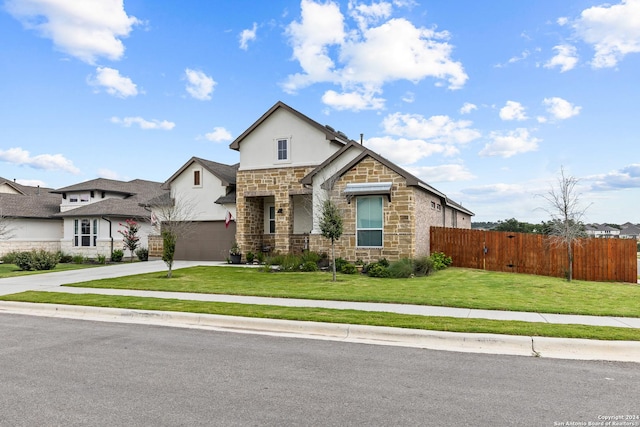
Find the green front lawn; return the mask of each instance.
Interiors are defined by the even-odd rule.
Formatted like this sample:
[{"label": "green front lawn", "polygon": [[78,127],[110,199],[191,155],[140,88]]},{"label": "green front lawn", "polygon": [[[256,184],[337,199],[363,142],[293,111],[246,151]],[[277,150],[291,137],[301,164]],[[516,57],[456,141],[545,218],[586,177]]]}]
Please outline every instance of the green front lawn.
[{"label": "green front lawn", "polygon": [[383,326],[455,332],[504,334],[511,335],[534,336],[611,340],[640,341],[640,329],[609,327],[598,327],[578,325],[561,325],[515,321],[506,321],[411,315],[390,313],[314,308],[305,308],[191,301],[184,300],[86,294],[69,294],[54,292],[38,292],[31,291],[7,296],[0,296],[0,300],[106,307],[113,307],[140,310],[156,310],[262,318]]},{"label": "green front lawn", "polygon": [[40,274],[59,271],[73,270],[78,269],[96,267],[102,265],[96,264],[78,264],[64,263],[60,263],[52,270],[28,271],[23,271],[19,269],[16,265],[12,264],[0,264],[0,278],[12,277],[25,275],[36,274]]},{"label": "green front lawn", "polygon": [[640,317],[640,286],[631,284],[576,281],[568,282],[562,279],[540,276],[493,272],[460,268],[449,268],[427,277],[407,279],[386,279],[372,278],[362,275],[338,275],[338,282],[332,282],[329,273],[265,273],[252,268],[218,267],[195,267],[173,271],[173,278],[167,279],[164,273],[154,273],[73,284],[69,286],[241,295],[328,300],[397,303],[514,311],[613,316]]}]

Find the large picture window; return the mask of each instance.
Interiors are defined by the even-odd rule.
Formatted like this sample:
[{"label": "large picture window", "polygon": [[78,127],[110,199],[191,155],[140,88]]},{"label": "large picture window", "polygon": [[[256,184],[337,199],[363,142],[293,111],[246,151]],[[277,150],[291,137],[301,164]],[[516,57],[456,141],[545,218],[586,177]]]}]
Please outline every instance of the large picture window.
[{"label": "large picture window", "polygon": [[356,216],[357,214],[356,225],[357,247],[383,247],[383,196],[369,196],[367,197],[357,197],[356,201]]},{"label": "large picture window", "polygon": [[89,220],[91,219],[74,219],[74,246],[91,247],[95,247],[97,242],[97,230],[98,224],[97,219]]}]

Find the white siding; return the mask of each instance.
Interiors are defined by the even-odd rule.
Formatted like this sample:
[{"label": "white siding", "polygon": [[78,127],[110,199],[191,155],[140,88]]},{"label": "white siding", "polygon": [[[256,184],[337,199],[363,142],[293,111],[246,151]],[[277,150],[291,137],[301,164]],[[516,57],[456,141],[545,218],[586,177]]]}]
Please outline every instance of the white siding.
[{"label": "white siding", "polygon": [[[205,169],[199,163],[194,162],[181,173],[171,184],[172,197],[182,201],[190,207],[192,212],[190,220],[204,221],[215,220],[224,220],[228,209],[235,219],[235,205],[228,205],[224,206],[214,203],[218,198],[226,194],[226,188],[222,183],[220,179]],[[200,171],[201,186],[194,186],[194,171]]]},{"label": "white siding", "polygon": [[[329,157],[340,148],[336,145],[328,142],[324,133],[284,109],[278,109],[240,143],[240,170],[245,170],[317,165]],[[289,139],[289,161],[277,161],[277,139]]]}]

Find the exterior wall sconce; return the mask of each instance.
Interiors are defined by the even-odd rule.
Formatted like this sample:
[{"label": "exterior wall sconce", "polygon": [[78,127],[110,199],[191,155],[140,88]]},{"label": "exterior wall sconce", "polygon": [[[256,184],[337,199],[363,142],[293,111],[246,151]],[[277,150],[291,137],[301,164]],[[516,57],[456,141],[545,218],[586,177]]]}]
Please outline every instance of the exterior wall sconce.
[{"label": "exterior wall sconce", "polygon": [[277,211],[278,214],[282,214],[283,213],[283,209],[281,208],[280,207]]}]

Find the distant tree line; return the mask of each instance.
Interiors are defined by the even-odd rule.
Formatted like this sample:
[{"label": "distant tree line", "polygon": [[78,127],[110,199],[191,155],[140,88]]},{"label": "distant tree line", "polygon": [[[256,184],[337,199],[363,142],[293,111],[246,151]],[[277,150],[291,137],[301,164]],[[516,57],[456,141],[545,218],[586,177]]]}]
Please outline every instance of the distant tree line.
[{"label": "distant tree line", "polygon": [[[514,218],[509,218],[511,219],[499,220],[496,222],[472,222],[472,229],[482,229],[494,231],[514,232],[525,233],[543,234],[548,235],[554,234],[554,229],[557,224],[555,224],[554,220],[542,221],[541,223],[535,224],[519,221]],[[584,224],[578,224],[579,228],[586,238],[585,228]],[[620,228],[620,226],[613,224],[606,224],[616,228]]]}]

